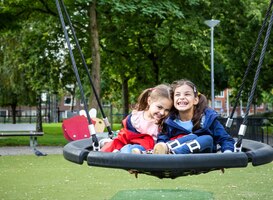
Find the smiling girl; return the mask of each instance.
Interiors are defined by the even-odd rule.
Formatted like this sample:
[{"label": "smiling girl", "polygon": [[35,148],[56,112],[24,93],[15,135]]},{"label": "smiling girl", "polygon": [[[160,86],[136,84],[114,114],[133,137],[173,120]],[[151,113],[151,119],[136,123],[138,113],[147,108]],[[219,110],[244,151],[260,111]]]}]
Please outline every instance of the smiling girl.
[{"label": "smiling girl", "polygon": [[160,131],[161,123],[164,118],[168,115],[170,111],[173,106],[173,92],[171,86],[167,84],[161,84],[153,88],[149,88],[143,91],[140,95],[137,103],[132,113],[127,116],[123,121],[123,127],[120,131],[117,137],[112,141],[104,146],[100,151],[111,152],[132,153],[140,154],[146,151],[149,151],[153,149],[157,136]]},{"label": "smiling girl", "polygon": [[182,79],[173,83],[172,87],[174,91],[174,103],[175,111],[168,117],[164,123],[162,132],[158,136],[157,143],[154,148],[154,154],[165,154],[169,153],[178,154],[199,153],[204,152],[209,153],[217,151],[217,145],[221,145],[221,152],[234,152],[234,140],[225,130],[221,123],[217,120],[218,114],[212,109],[208,108],[206,97],[198,92],[195,84],[188,80]]}]

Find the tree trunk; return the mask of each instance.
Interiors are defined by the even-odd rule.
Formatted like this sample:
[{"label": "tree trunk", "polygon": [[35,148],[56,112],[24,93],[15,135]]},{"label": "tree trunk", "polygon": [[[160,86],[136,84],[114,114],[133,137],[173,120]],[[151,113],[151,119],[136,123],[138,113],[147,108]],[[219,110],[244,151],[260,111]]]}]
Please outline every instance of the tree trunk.
[{"label": "tree trunk", "polygon": [[[72,87],[70,92],[72,97],[71,102],[72,103],[70,109],[71,107],[70,111],[73,112],[74,112],[74,105],[76,94],[76,89],[77,85],[78,84],[74,83],[74,87]],[[81,98],[82,100],[82,97]]]},{"label": "tree trunk", "polygon": [[12,124],[16,124],[16,109],[17,105],[18,104],[14,103],[11,105],[12,115]]},{"label": "tree trunk", "polygon": [[[100,97],[100,58],[99,39],[98,30],[97,26],[96,9],[96,0],[93,0],[92,4],[90,4],[90,30],[91,40],[92,60],[92,71],[91,75],[92,77],[92,81],[98,97]],[[98,109],[98,104],[96,99],[94,93],[92,93],[90,101],[90,108],[94,108]]]},{"label": "tree trunk", "polygon": [[159,84],[159,67],[157,62],[158,58],[155,54],[155,52],[154,54],[153,52],[149,54],[148,57],[152,62],[154,74],[155,74],[155,83],[156,85]]},{"label": "tree trunk", "polygon": [[42,116],[41,111],[42,109],[41,104],[42,100],[41,99],[41,95],[39,92],[36,99],[37,100],[36,103],[36,114],[37,112],[36,117],[36,131],[41,132],[43,132],[42,123]]},{"label": "tree trunk", "polygon": [[129,113],[129,95],[128,82],[128,78],[123,76],[122,81],[122,86],[123,102],[123,111],[124,117],[128,115]]}]

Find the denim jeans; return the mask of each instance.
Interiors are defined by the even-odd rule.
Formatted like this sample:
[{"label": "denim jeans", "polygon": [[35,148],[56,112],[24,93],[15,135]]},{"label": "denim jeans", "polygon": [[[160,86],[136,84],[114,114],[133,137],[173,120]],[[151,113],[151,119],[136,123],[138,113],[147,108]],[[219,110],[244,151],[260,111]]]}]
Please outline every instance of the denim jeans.
[{"label": "denim jeans", "polygon": [[124,146],[120,149],[120,153],[131,153],[133,148],[136,148],[142,151],[143,151],[147,150],[142,146],[138,144],[128,144]]}]

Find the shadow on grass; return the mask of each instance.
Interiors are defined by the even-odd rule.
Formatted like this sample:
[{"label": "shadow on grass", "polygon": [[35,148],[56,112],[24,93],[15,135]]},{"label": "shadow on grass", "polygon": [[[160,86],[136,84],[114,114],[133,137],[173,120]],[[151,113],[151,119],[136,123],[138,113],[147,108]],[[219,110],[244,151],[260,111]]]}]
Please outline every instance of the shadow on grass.
[{"label": "shadow on grass", "polygon": [[134,200],[159,200],[163,199],[174,200],[180,199],[179,200],[189,199],[194,200],[210,200],[214,199],[212,193],[204,191],[192,190],[180,190],[162,189],[164,190],[156,189],[141,189],[139,190],[124,190],[120,191],[114,195],[111,199],[112,200],[123,200],[127,199]]}]

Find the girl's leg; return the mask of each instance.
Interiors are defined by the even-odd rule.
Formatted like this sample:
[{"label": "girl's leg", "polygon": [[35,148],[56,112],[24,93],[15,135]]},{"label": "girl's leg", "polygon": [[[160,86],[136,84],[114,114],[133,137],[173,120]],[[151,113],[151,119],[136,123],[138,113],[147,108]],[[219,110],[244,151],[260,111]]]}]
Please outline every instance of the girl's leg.
[{"label": "girl's leg", "polygon": [[145,151],[145,148],[143,146],[136,144],[128,144],[126,145],[120,149],[120,153],[132,153],[132,149],[136,148],[140,150],[141,151]]},{"label": "girl's leg", "polygon": [[213,140],[212,136],[208,135],[204,135],[202,136],[198,136],[200,137],[196,138],[196,140],[200,145],[200,152],[203,153],[212,153],[213,151]]},{"label": "girl's leg", "polygon": [[186,146],[185,148],[186,142],[191,141],[192,141],[198,137],[198,136],[194,134],[190,134],[185,136],[184,136],[168,142],[167,143],[168,148],[174,153],[179,154],[183,154],[181,153],[185,154],[189,152],[189,150]]},{"label": "girl's leg", "polygon": [[[208,152],[206,153],[212,152],[213,146],[213,138],[209,135],[205,135],[197,137],[196,135],[192,134],[192,136],[190,137],[184,136],[188,138],[186,138],[182,137],[177,139],[179,143],[178,145],[172,145],[168,143],[169,148],[176,154],[185,154],[201,152]],[[181,142],[185,141],[184,142],[184,143]]]},{"label": "girl's leg", "polygon": [[179,143],[182,144],[189,141],[196,139],[198,136],[194,134],[188,134],[190,135],[186,135],[182,137],[175,139],[178,140]]}]

